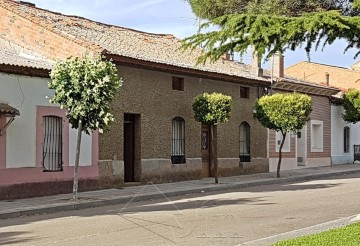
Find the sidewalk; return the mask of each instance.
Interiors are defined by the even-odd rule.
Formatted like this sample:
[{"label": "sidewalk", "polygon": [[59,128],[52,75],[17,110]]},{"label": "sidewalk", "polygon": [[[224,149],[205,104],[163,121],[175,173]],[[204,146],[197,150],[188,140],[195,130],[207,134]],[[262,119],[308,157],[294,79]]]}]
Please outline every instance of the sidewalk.
[{"label": "sidewalk", "polygon": [[0,219],[4,219],[46,213],[51,213],[103,206],[119,204],[124,204],[133,201],[144,201],[152,199],[204,192],[227,190],[263,185],[299,181],[324,178],[355,173],[360,173],[360,164],[349,164],[329,167],[311,168],[287,171],[281,171],[281,179],[276,179],[276,174],[272,173],[227,177],[219,179],[220,184],[214,185],[214,178],[205,178],[205,179],[153,185],[152,184],[132,187],[125,187],[121,189],[114,189],[86,192],[79,193],[79,200],[75,201],[71,200],[73,194],[67,194],[36,198],[14,200],[12,201],[0,201]]}]

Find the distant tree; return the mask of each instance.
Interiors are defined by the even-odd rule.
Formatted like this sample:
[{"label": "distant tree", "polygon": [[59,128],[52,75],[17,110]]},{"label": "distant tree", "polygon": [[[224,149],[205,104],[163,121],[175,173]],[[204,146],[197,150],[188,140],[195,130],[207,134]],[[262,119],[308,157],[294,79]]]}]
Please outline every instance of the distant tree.
[{"label": "distant tree", "polygon": [[210,155],[212,175],[214,175],[215,179],[215,183],[218,183],[218,171],[217,148],[217,138],[214,137],[217,136],[217,125],[228,121],[230,117],[232,98],[229,96],[224,95],[220,93],[204,93],[197,96],[194,100],[193,107],[192,105],[195,116],[195,120],[204,124],[210,126]]},{"label": "distant tree", "polygon": [[284,94],[279,93],[269,96],[263,96],[256,102],[254,115],[263,126],[269,129],[281,132],[282,136],[282,140],[279,149],[279,157],[277,169],[277,178],[280,178],[280,172],[282,157],[282,150],[286,137],[286,135],[290,132],[301,130],[310,118],[310,114],[312,110],[312,106],[311,97],[307,95],[298,93],[294,93]]},{"label": "distant tree", "polygon": [[344,114],[342,115],[344,120],[347,122],[355,124],[356,123],[360,121],[360,91],[356,89],[350,89],[345,93],[343,97],[342,104],[345,110]]},{"label": "distant tree", "polygon": [[50,89],[55,89],[55,96],[50,100],[51,103],[58,104],[63,108],[67,110],[67,117],[73,128],[78,129],[74,177],[73,194],[73,199],[77,199],[78,187],[79,165],[81,138],[81,132],[88,134],[96,130],[103,131],[114,118],[110,112],[110,103],[114,97],[122,82],[118,75],[116,66],[111,61],[104,61],[101,57],[91,58],[86,56],[82,58],[76,57],[70,57],[63,61],[58,62],[50,73],[51,80],[48,85]]},{"label": "distant tree", "polygon": [[[304,48],[308,55],[313,47],[317,48],[332,44],[336,39],[344,39],[347,43],[346,51],[351,48],[359,48],[354,57],[357,57],[360,53],[360,20],[358,9],[360,6],[360,0],[348,1],[344,0],[332,1],[328,0],[324,1],[300,1],[294,0],[297,4],[296,5],[288,4],[293,1],[241,0],[237,2],[247,4],[237,10],[232,9],[224,11],[212,15],[210,10],[216,10],[204,3],[200,4],[201,0],[194,0],[193,3],[193,11],[199,15],[205,17],[208,13],[210,21],[201,27],[205,28],[215,24],[220,30],[211,31],[204,33],[199,33],[184,39],[183,48],[195,48],[201,46],[206,51],[197,61],[201,63],[209,59],[213,61],[219,59],[224,53],[235,52],[242,54],[246,53],[250,45],[258,55],[268,58],[277,52],[284,52],[288,49],[293,50],[300,47]],[[212,0],[221,5],[226,0]],[[332,8],[325,8],[324,3],[331,3]],[[309,6],[303,6],[301,2],[305,3]],[[235,14],[223,15],[225,13],[233,13]],[[296,11],[298,7],[303,11]],[[291,6],[295,6],[293,10]]]},{"label": "distant tree", "polygon": [[272,14],[290,16],[298,16],[305,13],[314,12],[334,10],[341,11],[342,14],[356,16],[359,12],[350,5],[355,1],[353,0],[186,0],[190,5],[194,14],[203,19],[212,20],[218,17],[229,14]]}]

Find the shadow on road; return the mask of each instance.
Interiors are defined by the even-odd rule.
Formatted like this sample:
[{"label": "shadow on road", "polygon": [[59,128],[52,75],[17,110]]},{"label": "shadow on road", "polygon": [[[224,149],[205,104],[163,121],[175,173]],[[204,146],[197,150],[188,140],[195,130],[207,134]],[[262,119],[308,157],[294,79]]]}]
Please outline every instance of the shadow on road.
[{"label": "shadow on road", "polygon": [[[267,195],[266,192],[287,191],[315,190],[332,188],[343,185],[343,179],[349,179],[353,177],[352,175],[323,179],[316,180],[320,182],[313,184],[306,181],[302,182],[285,183],[279,184],[257,186],[246,188],[202,193],[166,198],[166,196],[158,200],[152,200],[144,202],[134,202],[134,204],[122,204],[91,209],[87,209],[76,211],[71,211],[59,213],[10,219],[8,220],[0,220],[0,228],[16,225],[22,225],[34,222],[52,219],[64,218],[72,216],[77,217],[89,217],[101,215],[133,214],[139,212],[145,212],[177,211],[175,210],[184,211],[190,209],[203,209],[214,208],[218,206],[243,205],[253,205],[261,207],[268,205],[276,205],[268,200],[271,195]],[[207,196],[213,196],[213,195],[234,193],[237,192],[264,193],[264,196],[247,197],[234,199],[226,198],[216,199],[212,197],[207,198]],[[0,245],[17,243],[16,238],[18,235],[9,233],[9,234],[0,233]],[[32,238],[20,237],[21,243]]]},{"label": "shadow on road", "polygon": [[30,242],[31,241],[35,239],[32,237],[27,237],[26,234],[30,234],[28,232],[20,231],[16,232],[0,232],[0,245],[14,245],[19,244],[19,245]]}]

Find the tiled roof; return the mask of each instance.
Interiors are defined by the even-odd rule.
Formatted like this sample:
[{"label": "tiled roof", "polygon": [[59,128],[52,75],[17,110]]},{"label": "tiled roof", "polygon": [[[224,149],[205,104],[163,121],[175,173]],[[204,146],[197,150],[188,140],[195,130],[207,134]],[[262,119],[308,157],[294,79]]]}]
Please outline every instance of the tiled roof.
[{"label": "tiled roof", "polygon": [[249,66],[239,63],[221,59],[213,63],[208,63],[205,65],[196,65],[196,58],[201,55],[201,50],[197,49],[193,51],[188,50],[184,51],[180,50],[181,44],[181,40],[171,35],[147,33],[126,28],[101,23],[75,16],[69,16],[34,7],[32,7],[17,3],[10,0],[0,0],[0,4],[11,11],[52,30],[60,35],[64,35],[68,38],[77,40],[79,42],[84,42],[87,46],[91,45],[100,46],[109,54],[133,58],[140,60],[186,68],[229,75],[233,76],[266,81],[266,79],[257,77],[251,74]]},{"label": "tiled roof", "polygon": [[0,114],[13,115],[11,116],[20,115],[19,110],[11,106],[6,103],[0,103]]},{"label": "tiled roof", "polygon": [[350,67],[354,70],[359,71],[360,71],[360,61],[359,61],[355,63]]},{"label": "tiled roof", "polygon": [[16,66],[50,70],[52,66],[53,62],[52,61],[41,56],[31,51],[27,50],[4,39],[0,37],[0,64]]}]

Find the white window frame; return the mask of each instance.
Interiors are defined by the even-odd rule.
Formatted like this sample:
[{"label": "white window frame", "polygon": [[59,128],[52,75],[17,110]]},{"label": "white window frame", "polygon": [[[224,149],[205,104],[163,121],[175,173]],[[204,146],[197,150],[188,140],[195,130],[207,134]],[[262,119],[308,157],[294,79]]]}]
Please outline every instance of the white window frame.
[{"label": "white window frame", "polygon": [[[283,144],[282,152],[291,152],[291,133],[289,132],[287,132],[285,139],[284,146]],[[282,139],[282,135],[281,131],[276,131],[275,134],[275,152],[279,152],[280,147]]]},{"label": "white window frame", "polygon": [[[311,152],[323,152],[324,136],[323,121],[315,120],[311,120]],[[319,127],[320,131],[319,133],[314,132],[314,126],[315,126]],[[315,137],[318,137],[321,139],[319,140],[315,139]],[[315,135],[316,133],[316,136]]]}]

